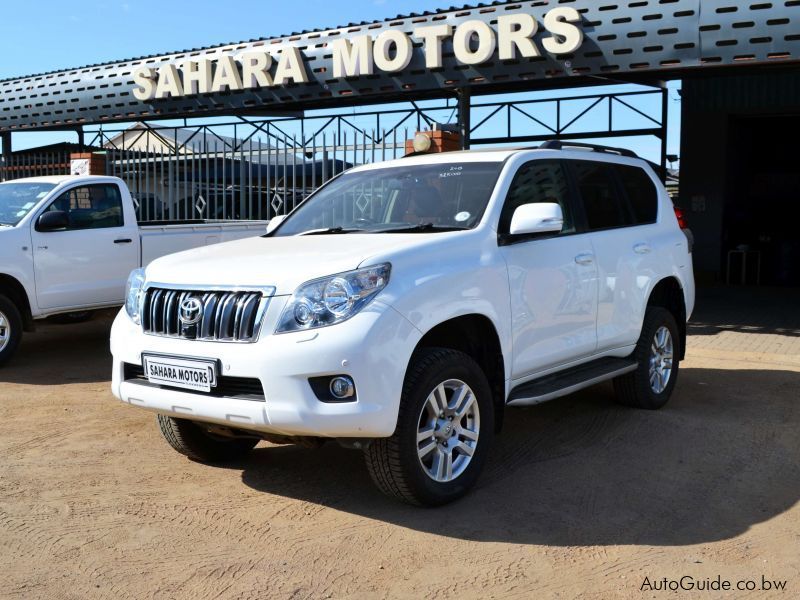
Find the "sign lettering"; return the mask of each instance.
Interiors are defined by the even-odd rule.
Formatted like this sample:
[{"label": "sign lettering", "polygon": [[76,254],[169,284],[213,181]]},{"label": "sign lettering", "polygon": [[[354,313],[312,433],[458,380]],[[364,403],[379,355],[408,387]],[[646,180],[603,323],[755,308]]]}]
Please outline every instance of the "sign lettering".
[{"label": "sign lettering", "polygon": [[[496,28],[478,19],[465,21],[456,26],[444,23],[416,28],[410,33],[389,29],[374,37],[368,34],[334,40],[331,44],[333,78],[369,76],[377,72],[396,73],[405,69],[411,63],[414,41],[421,43],[427,69],[443,67],[442,48],[444,40],[451,38],[456,61],[465,65],[479,65],[489,61],[496,55],[502,61],[542,56],[542,52],[534,38],[541,26],[549,35],[540,39],[544,51],[552,55],[570,54],[580,48],[584,39],[580,14],[575,8],[559,7],[546,12],[541,25],[533,16],[526,13],[509,14],[498,18]],[[303,52],[296,46],[286,45],[279,52],[249,51],[237,55],[223,54],[217,58],[190,60],[177,64],[165,64],[156,68],[142,67],[134,71],[134,96],[141,101],[247,89],[265,88],[309,82]]]}]

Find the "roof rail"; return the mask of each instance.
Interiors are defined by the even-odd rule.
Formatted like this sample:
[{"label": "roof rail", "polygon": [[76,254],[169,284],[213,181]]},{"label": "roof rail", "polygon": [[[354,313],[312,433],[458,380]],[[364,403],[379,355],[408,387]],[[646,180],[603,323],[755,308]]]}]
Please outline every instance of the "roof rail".
[{"label": "roof rail", "polygon": [[539,146],[539,149],[554,150],[561,150],[567,148],[576,148],[590,150],[596,152],[614,154],[627,157],[636,158],[640,157],[632,150],[577,142],[554,140],[550,140]]}]

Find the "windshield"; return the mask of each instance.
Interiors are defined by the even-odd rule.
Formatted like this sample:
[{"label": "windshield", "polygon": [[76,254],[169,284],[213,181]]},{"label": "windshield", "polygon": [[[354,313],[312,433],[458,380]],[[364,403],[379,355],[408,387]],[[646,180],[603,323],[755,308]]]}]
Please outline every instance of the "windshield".
[{"label": "windshield", "polygon": [[393,232],[412,231],[424,232],[447,231],[474,228],[481,220],[502,167],[503,162],[453,162],[430,165],[411,165],[345,173],[325,186],[298,207],[274,233],[275,236],[287,236],[305,233]]},{"label": "windshield", "polygon": [[40,200],[56,186],[49,183],[21,183],[9,182],[0,184],[0,225],[7,225],[14,226],[32,210]]}]

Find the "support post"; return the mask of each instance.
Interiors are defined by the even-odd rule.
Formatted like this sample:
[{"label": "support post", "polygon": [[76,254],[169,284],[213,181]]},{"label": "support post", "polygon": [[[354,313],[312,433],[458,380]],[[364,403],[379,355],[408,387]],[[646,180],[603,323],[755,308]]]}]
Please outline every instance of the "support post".
[{"label": "support post", "polygon": [[77,135],[78,139],[78,145],[80,146],[80,150],[82,153],[85,149],[85,138],[83,126],[79,126],[76,130]]},{"label": "support post", "polygon": [[7,162],[10,160],[13,149],[12,148],[12,136],[11,132],[5,132],[0,135],[0,140],[2,143],[2,155],[3,159]]},{"label": "support post", "polygon": [[457,90],[458,106],[458,123],[461,140],[461,148],[467,151],[470,147],[470,133],[471,129],[470,114],[470,92],[469,88],[461,88]]},{"label": "support post", "polygon": [[665,81],[662,88],[662,106],[661,129],[661,163],[660,161],[662,182],[666,185],[668,173],[667,168],[667,156],[668,150],[667,146],[668,142],[668,127],[669,91]]}]

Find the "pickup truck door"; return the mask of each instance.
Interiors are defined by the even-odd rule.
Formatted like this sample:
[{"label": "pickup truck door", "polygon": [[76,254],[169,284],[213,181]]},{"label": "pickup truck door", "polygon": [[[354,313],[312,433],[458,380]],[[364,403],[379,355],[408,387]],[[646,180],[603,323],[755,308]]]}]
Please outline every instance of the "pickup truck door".
[{"label": "pickup truck door", "polygon": [[[513,355],[512,379],[519,379],[591,355],[596,349],[596,323],[598,284],[597,269],[589,236],[577,230],[575,202],[565,167],[560,160],[537,160],[525,164],[518,171],[512,183],[501,214],[498,232],[503,244],[500,249],[508,265],[511,306]],[[560,234],[513,239],[507,236],[514,210],[520,205],[534,202],[556,202],[561,205],[564,215],[564,227]]]},{"label": "pickup truck door", "polygon": [[35,222],[32,227],[32,237],[37,303],[41,309],[84,307],[122,302],[126,280],[131,270],[138,268],[139,256],[138,225],[124,217],[121,189],[114,183],[96,183],[74,187],[65,191],[46,206],[43,212],[61,210],[68,214],[69,225],[64,230],[50,231],[38,231]]}]

